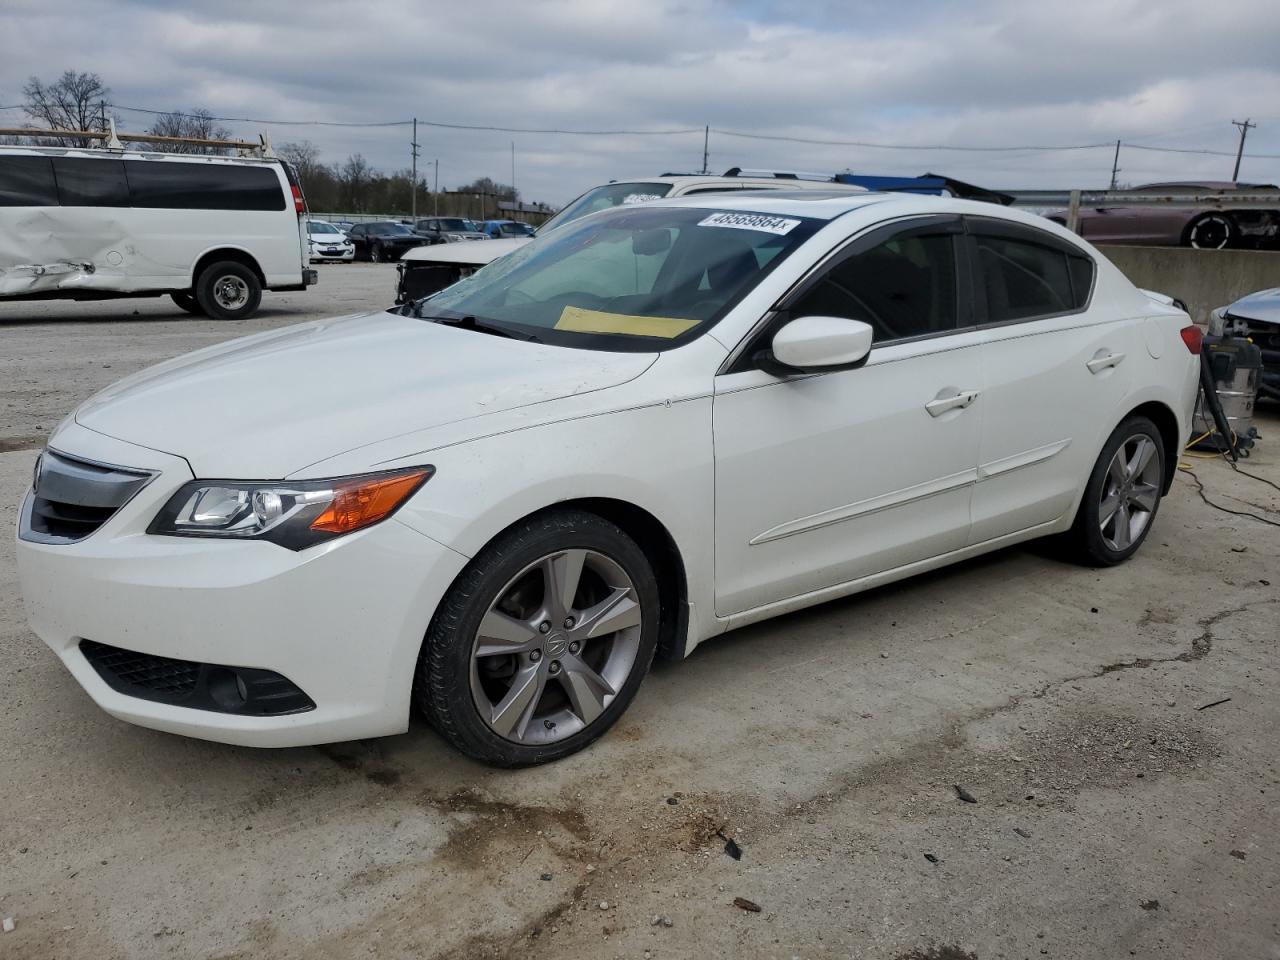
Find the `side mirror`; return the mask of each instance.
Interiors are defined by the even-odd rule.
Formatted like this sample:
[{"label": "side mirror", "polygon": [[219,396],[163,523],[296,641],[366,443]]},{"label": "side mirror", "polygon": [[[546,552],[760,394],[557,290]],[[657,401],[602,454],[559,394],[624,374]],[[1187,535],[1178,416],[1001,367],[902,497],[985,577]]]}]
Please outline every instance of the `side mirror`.
[{"label": "side mirror", "polygon": [[774,335],[770,350],[758,353],[755,359],[758,366],[776,376],[789,376],[801,373],[811,373],[850,369],[863,365],[868,358],[873,339],[873,328],[864,322],[847,318],[824,316],[804,316],[792,320]]}]

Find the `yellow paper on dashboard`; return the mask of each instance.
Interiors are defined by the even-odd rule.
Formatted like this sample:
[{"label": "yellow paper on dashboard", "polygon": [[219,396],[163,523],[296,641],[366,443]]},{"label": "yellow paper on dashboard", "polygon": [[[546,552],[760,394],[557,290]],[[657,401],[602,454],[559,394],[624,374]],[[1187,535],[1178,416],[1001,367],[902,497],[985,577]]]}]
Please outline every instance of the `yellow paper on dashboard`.
[{"label": "yellow paper on dashboard", "polygon": [[674,338],[696,325],[697,321],[677,318],[635,316],[605,312],[566,305],[554,329],[588,333],[619,334],[666,338]]}]

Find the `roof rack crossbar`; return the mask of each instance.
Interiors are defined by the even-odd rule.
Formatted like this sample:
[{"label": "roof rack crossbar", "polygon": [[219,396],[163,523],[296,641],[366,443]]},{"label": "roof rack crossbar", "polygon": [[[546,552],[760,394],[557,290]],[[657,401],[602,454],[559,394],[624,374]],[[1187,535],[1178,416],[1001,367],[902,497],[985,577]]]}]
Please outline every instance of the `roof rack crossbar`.
[{"label": "roof rack crossbar", "polygon": [[219,148],[230,148],[246,153],[254,153],[271,159],[276,156],[269,138],[264,132],[257,141],[207,138],[166,136],[144,133],[116,132],[114,120],[109,120],[109,131],[53,129],[43,129],[31,127],[0,128],[0,136],[19,136],[39,138],[51,137],[62,138],[77,138],[104,142],[108,149],[124,149],[123,142],[147,143],[161,145],[183,144]]}]

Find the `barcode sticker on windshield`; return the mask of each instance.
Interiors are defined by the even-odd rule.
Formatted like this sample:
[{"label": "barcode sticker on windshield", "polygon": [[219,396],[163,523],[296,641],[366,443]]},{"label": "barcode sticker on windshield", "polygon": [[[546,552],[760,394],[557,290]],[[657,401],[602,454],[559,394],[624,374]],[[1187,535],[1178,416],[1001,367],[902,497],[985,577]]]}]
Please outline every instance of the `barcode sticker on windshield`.
[{"label": "barcode sticker on windshield", "polygon": [[646,193],[633,193],[625,195],[622,201],[624,205],[643,203],[649,202],[661,199],[660,194]]},{"label": "barcode sticker on windshield", "polygon": [[800,224],[801,220],[753,213],[718,212],[710,215],[698,223],[698,226],[704,226],[755,230],[783,236]]}]

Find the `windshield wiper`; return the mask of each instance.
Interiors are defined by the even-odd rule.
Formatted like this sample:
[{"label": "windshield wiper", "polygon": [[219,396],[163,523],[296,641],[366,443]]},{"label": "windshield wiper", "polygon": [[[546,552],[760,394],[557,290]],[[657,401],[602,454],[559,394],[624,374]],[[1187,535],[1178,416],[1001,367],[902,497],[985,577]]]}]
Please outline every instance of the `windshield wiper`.
[{"label": "windshield wiper", "polygon": [[535,335],[514,331],[504,326],[481,320],[471,314],[459,317],[448,317],[440,315],[431,315],[422,313],[420,305],[414,307],[414,316],[419,318],[449,326],[486,333],[492,335],[538,343],[543,341]]}]

